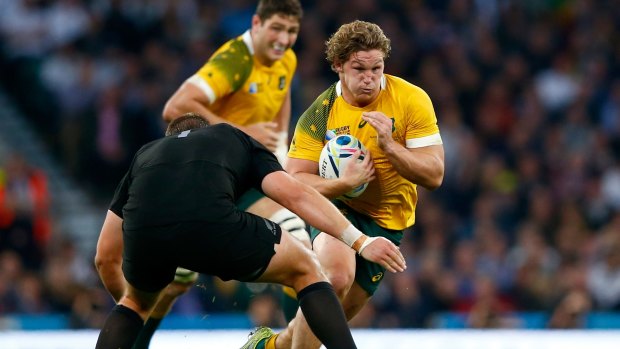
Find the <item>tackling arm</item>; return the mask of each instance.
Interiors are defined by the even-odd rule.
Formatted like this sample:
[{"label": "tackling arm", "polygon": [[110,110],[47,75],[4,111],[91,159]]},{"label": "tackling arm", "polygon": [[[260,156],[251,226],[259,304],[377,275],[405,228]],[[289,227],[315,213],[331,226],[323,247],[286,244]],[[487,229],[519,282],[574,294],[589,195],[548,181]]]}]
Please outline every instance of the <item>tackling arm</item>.
[{"label": "tackling arm", "polygon": [[368,237],[354,227],[340,212],[333,204],[312,187],[297,180],[283,171],[277,171],[269,174],[262,180],[262,188],[266,195],[283,206],[288,208],[314,227],[341,240],[355,250],[364,258],[370,261],[381,265],[391,272],[404,271],[406,267],[404,258],[396,246],[387,239],[380,237]]}]

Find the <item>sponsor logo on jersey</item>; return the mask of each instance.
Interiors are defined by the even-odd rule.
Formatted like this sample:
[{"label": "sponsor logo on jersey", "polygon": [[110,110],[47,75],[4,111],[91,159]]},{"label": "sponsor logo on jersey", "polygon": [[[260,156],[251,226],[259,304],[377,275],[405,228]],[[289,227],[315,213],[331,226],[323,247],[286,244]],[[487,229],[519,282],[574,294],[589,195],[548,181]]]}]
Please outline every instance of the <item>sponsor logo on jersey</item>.
[{"label": "sponsor logo on jersey", "polygon": [[284,75],[279,77],[279,83],[278,88],[283,91],[286,86],[286,79]]},{"label": "sponsor logo on jersey", "polygon": [[384,274],[382,273],[384,272],[379,272],[379,273],[373,276],[372,277],[371,279],[373,283],[379,282],[382,278]]}]

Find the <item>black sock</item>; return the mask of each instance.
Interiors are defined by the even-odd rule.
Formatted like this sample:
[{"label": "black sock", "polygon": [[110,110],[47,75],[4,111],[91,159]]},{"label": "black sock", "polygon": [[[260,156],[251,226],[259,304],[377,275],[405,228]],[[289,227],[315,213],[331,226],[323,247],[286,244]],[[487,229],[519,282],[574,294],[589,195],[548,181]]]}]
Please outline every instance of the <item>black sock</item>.
[{"label": "black sock", "polygon": [[137,338],[134,344],[133,349],[148,349],[151,340],[155,332],[161,323],[162,319],[160,319],[149,317],[144,325]]},{"label": "black sock", "polygon": [[331,284],[324,282],[319,282],[310,285],[298,292],[298,300],[304,316],[312,331],[327,349],[356,349],[344,312]]},{"label": "black sock", "polygon": [[129,308],[122,305],[116,305],[112,310],[106,319],[97,341],[96,345],[96,349],[131,349],[144,323],[140,316],[136,312]]}]

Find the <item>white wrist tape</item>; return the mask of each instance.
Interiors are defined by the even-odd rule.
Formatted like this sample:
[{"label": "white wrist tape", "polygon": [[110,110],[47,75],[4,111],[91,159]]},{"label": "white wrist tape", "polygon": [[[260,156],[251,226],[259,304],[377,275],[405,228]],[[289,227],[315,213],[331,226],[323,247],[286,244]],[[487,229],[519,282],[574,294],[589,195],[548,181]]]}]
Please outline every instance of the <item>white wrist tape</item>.
[{"label": "white wrist tape", "polygon": [[354,243],[362,237],[365,236],[364,234],[351,224],[341,233],[340,240],[342,241],[350,247],[353,248]]},{"label": "white wrist tape", "polygon": [[359,255],[361,255],[363,251],[369,244],[378,239],[378,237],[369,237],[365,239],[362,244],[358,251],[357,251]]}]

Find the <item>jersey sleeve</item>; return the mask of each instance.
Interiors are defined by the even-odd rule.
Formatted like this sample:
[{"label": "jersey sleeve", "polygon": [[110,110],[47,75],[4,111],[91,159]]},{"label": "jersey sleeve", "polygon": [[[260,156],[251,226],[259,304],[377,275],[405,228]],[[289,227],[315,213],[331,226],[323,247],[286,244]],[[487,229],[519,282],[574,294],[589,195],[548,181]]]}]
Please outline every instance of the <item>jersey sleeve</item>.
[{"label": "jersey sleeve", "polygon": [[253,58],[241,37],[230,41],[219,49],[193,76],[188,79],[188,82],[192,83],[201,89],[209,98],[211,103],[238,90],[245,82],[251,72],[253,64]]},{"label": "jersey sleeve", "polygon": [[296,125],[294,134],[291,143],[288,156],[292,158],[303,159],[318,162],[325,138],[327,126],[327,121],[334,102],[337,96],[334,84],[321,94],[301,116]]},{"label": "jersey sleeve", "polygon": [[225,125],[231,128],[240,139],[246,144],[248,156],[251,162],[248,170],[245,174],[245,178],[250,185],[264,194],[262,190],[262,182],[265,176],[276,171],[283,171],[282,165],[279,162],[275,155],[257,141],[248,135],[238,129],[228,125]]},{"label": "jersey sleeve", "polygon": [[415,87],[414,93],[410,94],[408,105],[408,116],[406,132],[406,148],[418,148],[433,145],[442,144],[442,142],[435,112],[430,98],[426,92],[418,87]]},{"label": "jersey sleeve", "polygon": [[256,140],[250,138],[253,147],[252,158],[253,163],[252,165],[255,175],[254,187],[262,192],[262,182],[264,177],[273,172],[280,171],[284,171],[276,156]]},{"label": "jersey sleeve", "polygon": [[129,183],[130,172],[128,171],[122,179],[117,187],[111,203],[109,209],[111,211],[115,213],[119,217],[123,218],[123,208],[128,199],[128,195]]}]

